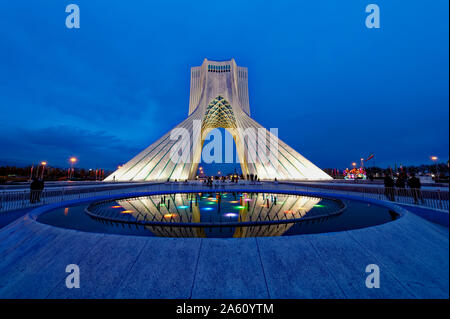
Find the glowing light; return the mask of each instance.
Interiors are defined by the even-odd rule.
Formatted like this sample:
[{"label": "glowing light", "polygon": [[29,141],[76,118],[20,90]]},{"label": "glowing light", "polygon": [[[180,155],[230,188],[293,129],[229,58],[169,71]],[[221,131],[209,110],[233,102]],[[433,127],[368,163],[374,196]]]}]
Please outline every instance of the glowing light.
[{"label": "glowing light", "polygon": [[183,205],[177,207],[180,209],[184,209],[189,208],[189,206]]},{"label": "glowing light", "polygon": [[317,204],[315,205],[313,206],[315,207],[325,207],[325,205]]},{"label": "glowing light", "polygon": [[208,201],[207,203],[206,201],[206,204],[212,205],[216,203],[212,201]]},{"label": "glowing light", "polygon": [[246,198],[245,201],[249,202],[247,201],[253,201],[250,199]]},{"label": "glowing light", "polygon": [[78,160],[76,159],[78,158],[72,157],[68,160],[72,163],[74,163]]},{"label": "glowing light", "polygon": [[355,166],[357,165],[356,162],[353,162],[352,165]]},{"label": "glowing light", "polygon": [[235,213],[226,213],[228,214],[224,214],[224,216],[229,217],[235,217],[239,215]]},{"label": "glowing light", "polygon": [[247,207],[244,206],[234,206],[235,209],[243,209]]},{"label": "glowing light", "polygon": [[239,201],[229,201],[229,203],[239,203]]},{"label": "glowing light", "polygon": [[431,156],[431,160],[435,161],[439,158],[437,156]]},{"label": "glowing light", "polygon": [[117,205],[115,206],[111,206],[111,208],[120,208],[123,206]]},{"label": "glowing light", "polygon": [[291,210],[288,210],[283,212],[286,214],[290,214],[295,213]]},{"label": "glowing light", "polygon": [[169,214],[164,214],[164,218],[168,218],[167,219],[171,218],[176,217],[176,214],[167,213]]},{"label": "glowing light", "polygon": [[129,214],[134,212],[131,210],[125,210],[120,213],[125,214]]},{"label": "glowing light", "polygon": [[44,161],[42,162],[41,163],[42,167],[43,166],[47,165],[47,163],[48,162]]},{"label": "glowing light", "polygon": [[202,208],[202,210],[206,211],[210,211],[214,209],[210,207],[204,207],[206,208]]}]

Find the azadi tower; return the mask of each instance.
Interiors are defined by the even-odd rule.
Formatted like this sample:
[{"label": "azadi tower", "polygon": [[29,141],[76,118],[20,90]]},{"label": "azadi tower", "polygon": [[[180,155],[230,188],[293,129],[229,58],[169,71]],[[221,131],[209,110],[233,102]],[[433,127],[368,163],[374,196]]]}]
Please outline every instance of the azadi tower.
[{"label": "azadi tower", "polygon": [[[202,151],[203,144],[209,132],[215,128],[226,128],[231,134],[235,142],[238,157],[244,176],[248,174],[256,175],[262,180],[266,179],[291,180],[330,180],[331,177],[279,139],[274,132],[265,129],[250,116],[250,111],[248,89],[248,73],[247,68],[238,66],[234,60],[216,62],[205,59],[201,66],[191,68],[190,100],[188,117],[174,128],[107,177],[105,181],[128,181],[177,180],[195,179]],[[284,112],[279,105],[275,112]],[[174,154],[178,154],[178,159],[174,160]],[[190,139],[181,141],[183,137]]]}]

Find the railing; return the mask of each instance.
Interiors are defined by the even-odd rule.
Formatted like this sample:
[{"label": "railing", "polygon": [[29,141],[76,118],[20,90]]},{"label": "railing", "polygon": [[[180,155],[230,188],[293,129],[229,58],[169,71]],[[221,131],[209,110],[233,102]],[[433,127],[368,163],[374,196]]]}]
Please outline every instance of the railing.
[{"label": "railing", "polygon": [[342,185],[337,184],[333,185],[329,184],[297,183],[287,183],[283,182],[283,184],[292,185],[296,187],[304,187],[311,191],[315,189],[318,190],[331,191],[334,193],[352,195],[358,195],[364,198],[370,198],[395,202],[400,204],[415,205],[433,209],[445,210],[449,210],[449,191],[441,190],[440,189],[434,190],[422,189],[400,188],[368,187],[360,185]]},{"label": "railing", "polygon": [[[244,220],[235,220],[231,217],[225,217],[220,215],[213,220],[210,215],[210,221],[194,221],[194,217],[193,210],[199,206],[200,198],[197,194],[189,199],[189,212],[186,205],[185,209],[178,210],[174,200],[172,198],[175,216],[170,211],[169,205],[172,199],[168,198],[168,204],[160,195],[131,197],[123,200],[106,200],[92,203],[84,210],[92,219],[114,223],[145,226],[196,227],[255,226],[299,223],[313,220],[317,221],[334,217],[346,210],[347,206],[342,200],[329,198],[328,200],[334,202],[335,206],[328,206],[323,208],[318,211],[304,212],[297,215],[293,214],[282,214],[281,219],[278,212],[273,214],[272,208],[276,207],[276,201],[270,200],[272,206],[269,207],[269,199],[267,199],[267,207],[258,210],[250,209],[250,205],[247,201],[243,209],[246,209],[248,213]],[[128,211],[130,213],[122,214],[123,210],[118,210],[115,208],[120,208],[124,209],[123,202],[132,202],[141,200],[146,198],[148,202],[152,202],[153,206],[144,204],[145,209],[140,210]],[[159,204],[163,203],[169,216],[161,212],[162,208]],[[217,204],[218,211],[220,211],[220,200]],[[314,197],[308,197],[308,200],[313,198],[319,200]],[[136,207],[132,203],[131,206]]]},{"label": "railing", "polygon": [[72,200],[85,198],[102,195],[111,195],[124,193],[126,191],[137,191],[148,188],[159,184],[142,183],[144,184],[126,185],[108,185],[97,187],[84,187],[70,186],[70,188],[62,187],[51,189],[45,189],[41,191],[32,191],[28,190],[14,191],[6,191],[0,192],[0,212],[16,210],[39,206],[68,200]]},{"label": "railing", "polygon": [[103,195],[112,195],[135,192],[158,191],[196,191],[200,189],[204,191],[213,191],[217,189],[237,190],[278,191],[283,190],[292,191],[318,192],[323,191],[339,194],[359,196],[365,198],[370,198],[391,201],[402,204],[411,204],[434,209],[449,210],[449,192],[440,190],[422,190],[403,188],[365,187],[361,185],[344,185],[316,184],[281,182],[277,183],[269,182],[259,182],[241,181],[238,183],[222,182],[218,182],[211,186],[208,186],[202,183],[192,181],[188,182],[155,183],[151,184],[147,183],[132,185],[107,185],[100,187],[80,187],[72,186],[69,190],[68,188],[54,189],[44,189],[41,193],[37,192],[33,193],[28,190],[18,191],[6,191],[0,192],[0,212],[16,210],[69,200],[86,198]]}]

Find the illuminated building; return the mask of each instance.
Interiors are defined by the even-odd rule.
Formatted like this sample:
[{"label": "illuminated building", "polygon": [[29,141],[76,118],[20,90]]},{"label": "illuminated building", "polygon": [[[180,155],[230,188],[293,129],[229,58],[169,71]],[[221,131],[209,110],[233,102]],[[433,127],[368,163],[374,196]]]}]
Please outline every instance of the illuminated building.
[{"label": "illuminated building", "polygon": [[[328,180],[332,178],[255,121],[250,115],[248,88],[248,73],[247,68],[238,66],[234,60],[217,62],[205,60],[201,66],[191,68],[191,80],[189,110],[188,117],[173,130],[167,133],[105,179],[107,181],[129,181],[176,180],[195,179],[205,139],[210,131],[216,128],[225,128],[230,132],[234,139],[243,175],[252,174],[261,179],[296,180]],[[171,135],[176,129],[188,132],[190,143],[181,143]],[[181,152],[190,155],[182,160],[173,160],[173,153]],[[168,101],[168,114],[154,115],[159,117],[170,116],[170,104],[178,101]],[[283,105],[275,105],[272,112],[283,112]],[[301,122],[306,119],[299,118],[299,134],[301,134]]]}]

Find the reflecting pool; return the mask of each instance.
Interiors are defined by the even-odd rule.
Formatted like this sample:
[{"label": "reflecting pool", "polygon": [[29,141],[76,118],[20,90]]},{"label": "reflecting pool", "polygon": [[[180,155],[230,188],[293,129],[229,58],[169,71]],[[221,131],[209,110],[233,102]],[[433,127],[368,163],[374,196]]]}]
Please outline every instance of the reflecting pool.
[{"label": "reflecting pool", "polygon": [[94,232],[99,232],[120,234],[171,237],[248,237],[293,235],[344,230],[371,226],[381,224],[397,218],[397,214],[382,207],[361,202],[286,194],[229,192],[225,193],[209,192],[211,193],[188,193],[166,194],[111,200],[54,210],[39,216],[38,221],[56,226]]}]

